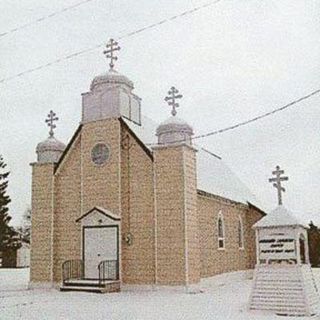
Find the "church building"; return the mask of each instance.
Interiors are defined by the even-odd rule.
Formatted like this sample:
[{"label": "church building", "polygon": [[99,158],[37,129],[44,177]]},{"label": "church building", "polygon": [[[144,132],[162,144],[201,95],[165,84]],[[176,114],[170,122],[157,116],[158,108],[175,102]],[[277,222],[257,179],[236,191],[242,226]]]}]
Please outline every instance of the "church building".
[{"label": "church building", "polygon": [[62,285],[62,289],[82,288],[90,281],[97,287],[106,287],[109,283],[109,291],[116,291],[129,285],[190,287],[199,285],[201,279],[232,271],[252,269],[255,263],[255,235],[252,227],[264,214],[255,198],[247,188],[218,156],[195,143],[193,127],[177,116],[178,101],[182,96],[173,86],[165,99],[172,109],[171,116],[159,125],[142,114],[141,99],[134,92],[134,83],[114,69],[115,52],[121,48],[111,39],[104,52],[110,60],[110,70],[93,78],[89,91],[82,94],[82,117],[78,128],[66,146],[55,138],[53,130],[57,119],[55,113],[51,111],[46,121],[50,128],[49,137],[36,147],[37,161],[32,164],[32,223],[30,287]]}]

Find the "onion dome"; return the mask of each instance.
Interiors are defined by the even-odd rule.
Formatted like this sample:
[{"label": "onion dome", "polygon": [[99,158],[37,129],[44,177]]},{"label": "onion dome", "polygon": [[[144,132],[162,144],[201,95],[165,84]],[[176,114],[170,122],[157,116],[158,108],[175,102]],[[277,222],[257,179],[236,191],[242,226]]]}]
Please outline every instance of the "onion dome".
[{"label": "onion dome", "polygon": [[193,134],[193,129],[188,123],[181,119],[176,117],[177,111],[175,109],[179,107],[179,103],[176,102],[177,99],[181,99],[183,95],[179,94],[179,91],[174,87],[170,87],[172,88],[168,91],[168,96],[164,99],[172,109],[171,113],[172,116],[160,124],[156,130],[156,134],[158,137],[158,144],[175,144],[184,143],[191,144],[192,140],[191,138]]},{"label": "onion dome", "polygon": [[133,82],[130,80],[125,76],[119,73],[113,69],[111,69],[107,72],[102,74],[95,77],[92,82],[90,88],[91,91],[95,89],[97,86],[106,85],[122,84],[127,86],[132,90],[134,87]]},{"label": "onion dome", "polygon": [[158,144],[165,144],[180,143],[184,142],[190,144],[191,144],[191,138],[193,134],[193,128],[185,121],[175,116],[172,116],[160,124],[156,130],[156,134],[158,137]]},{"label": "onion dome", "polygon": [[49,114],[48,115],[48,119],[44,120],[50,128],[49,135],[49,137],[45,140],[39,143],[36,148],[37,157],[37,161],[40,163],[54,163],[58,162],[66,146],[55,138],[53,130],[57,126],[53,123],[59,119],[57,118],[55,113],[51,110]]},{"label": "onion dome", "polygon": [[65,149],[65,144],[59,141],[54,137],[50,135],[47,139],[42,142],[39,143],[36,148],[37,157],[37,161],[41,163],[54,163],[58,162],[62,154]]}]

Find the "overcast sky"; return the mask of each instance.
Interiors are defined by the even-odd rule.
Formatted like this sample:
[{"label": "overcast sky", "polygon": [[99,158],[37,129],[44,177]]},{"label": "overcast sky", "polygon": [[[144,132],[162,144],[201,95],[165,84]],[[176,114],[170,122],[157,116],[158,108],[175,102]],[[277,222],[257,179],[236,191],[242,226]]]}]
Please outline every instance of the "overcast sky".
[{"label": "overcast sky", "polygon": [[[142,112],[156,121],[161,121],[168,117],[170,111],[163,100],[170,86],[175,85],[184,96],[177,114],[193,125],[196,135],[228,126],[282,106],[320,87],[320,0],[223,0],[218,4],[123,40],[116,69],[129,77],[135,83],[135,91],[142,99]],[[306,222],[312,219],[320,225],[320,108],[320,94],[287,110],[245,127],[201,140],[202,145],[220,156],[260,199],[267,210],[276,206],[276,191],[268,181],[272,171],[277,164],[284,168],[290,179],[285,185],[284,204]],[[44,121],[49,110],[53,109],[60,118],[55,136],[64,142],[68,142],[79,123],[81,114],[81,93],[88,91],[93,76],[108,70],[105,59],[100,48],[88,53],[4,83],[0,83],[0,150],[11,172],[8,191],[12,199],[10,210],[14,224],[19,224],[24,211],[31,202],[31,168],[28,164],[36,159],[35,146],[49,135]],[[207,2],[198,0],[126,0],[93,0],[76,8],[19,31],[0,38],[0,79],[5,78],[72,53],[104,42],[111,37],[117,38],[122,35]],[[76,3],[81,0],[0,0],[0,33]]]}]

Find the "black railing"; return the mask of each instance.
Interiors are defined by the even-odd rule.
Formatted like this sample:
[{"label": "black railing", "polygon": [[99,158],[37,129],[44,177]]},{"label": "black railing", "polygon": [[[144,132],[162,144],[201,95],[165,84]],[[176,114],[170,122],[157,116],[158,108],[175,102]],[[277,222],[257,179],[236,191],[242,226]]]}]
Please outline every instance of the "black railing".
[{"label": "black railing", "polygon": [[64,283],[69,280],[74,279],[80,280],[84,278],[84,264],[83,260],[77,259],[73,259],[75,260],[68,260],[63,262],[62,267],[62,275],[63,283]]},{"label": "black railing", "polygon": [[110,280],[119,280],[119,268],[118,261],[116,260],[103,260],[105,261],[101,261],[98,266],[99,276],[99,283],[100,285],[104,283],[105,281]]}]

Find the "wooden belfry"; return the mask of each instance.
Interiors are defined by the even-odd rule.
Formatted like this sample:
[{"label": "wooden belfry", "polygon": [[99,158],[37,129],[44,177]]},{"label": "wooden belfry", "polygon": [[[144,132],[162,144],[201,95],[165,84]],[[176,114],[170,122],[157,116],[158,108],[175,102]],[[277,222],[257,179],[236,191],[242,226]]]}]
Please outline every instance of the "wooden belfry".
[{"label": "wooden belfry", "polygon": [[278,165],[272,173],[276,177],[269,179],[278,192],[278,206],[255,224],[253,227],[256,233],[256,250],[257,262],[254,273],[254,281],[249,303],[250,309],[259,310],[269,310],[282,315],[309,316],[318,313],[319,299],[309,260],[308,239],[307,228],[296,219],[293,214],[283,206],[282,199],[282,192],[286,192],[281,183],[283,181],[288,181],[288,177],[283,176],[284,172]]}]

